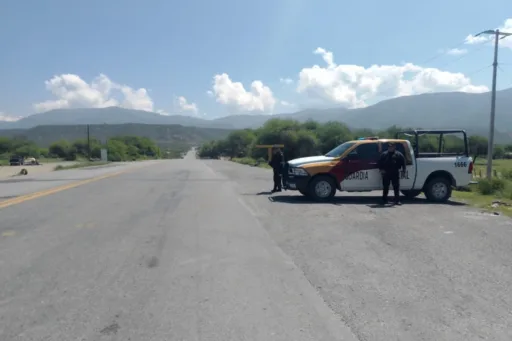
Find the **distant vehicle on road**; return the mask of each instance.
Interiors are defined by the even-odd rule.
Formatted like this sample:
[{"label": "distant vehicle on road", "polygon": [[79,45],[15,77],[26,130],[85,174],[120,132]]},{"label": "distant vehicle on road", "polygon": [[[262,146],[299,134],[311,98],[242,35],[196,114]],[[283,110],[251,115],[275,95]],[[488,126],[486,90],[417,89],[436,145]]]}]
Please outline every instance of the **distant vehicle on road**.
[{"label": "distant vehicle on road", "polygon": [[37,165],[40,163],[33,157],[28,157],[24,159],[24,165]]},{"label": "distant vehicle on road", "polygon": [[[446,202],[451,196],[452,188],[469,185],[472,179],[473,159],[469,156],[467,136],[465,130],[416,130],[399,132],[395,139],[380,139],[376,137],[363,138],[343,143],[332,150],[325,155],[300,158],[288,161],[284,180],[286,189],[297,190],[302,194],[320,202],[330,201],[335,195],[336,190],[350,192],[368,192],[376,190],[382,190],[382,180],[378,165],[378,161],[382,152],[386,151],[389,142],[395,142],[397,150],[401,152],[406,158],[406,172],[401,176],[400,185],[402,194],[409,198],[414,198],[423,192],[429,201],[438,202]],[[443,142],[443,135],[459,133],[463,135],[464,146],[465,150],[461,153],[443,153],[443,143],[439,143],[439,150],[435,153],[419,153],[419,136],[430,134],[438,135]],[[399,135],[404,135],[411,139],[413,143],[406,139],[399,139]]]},{"label": "distant vehicle on road", "polygon": [[20,156],[11,156],[9,162],[11,167],[12,166],[19,166],[24,165],[24,158]]}]

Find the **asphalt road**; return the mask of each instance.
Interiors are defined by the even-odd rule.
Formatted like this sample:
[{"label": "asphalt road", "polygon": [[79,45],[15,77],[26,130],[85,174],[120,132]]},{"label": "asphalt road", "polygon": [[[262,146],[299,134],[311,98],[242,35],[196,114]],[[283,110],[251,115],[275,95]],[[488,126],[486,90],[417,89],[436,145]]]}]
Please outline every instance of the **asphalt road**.
[{"label": "asphalt road", "polygon": [[[313,204],[295,193],[261,194],[272,185],[270,171],[222,161],[195,160],[190,156],[183,160],[158,161],[138,168],[132,165],[122,174],[0,209],[0,340],[95,340],[143,341],[148,340],[326,340],[405,340],[512,340],[512,221],[503,217],[490,216],[460,205],[432,205],[419,200],[406,202],[404,206],[379,208],[376,197],[340,195],[334,204]],[[73,182],[79,170],[59,172],[51,173]]]},{"label": "asphalt road", "polygon": [[28,175],[22,176],[11,176],[1,179],[0,177],[0,203],[4,200],[14,198],[18,196],[46,190],[56,187],[71,184],[78,181],[82,181],[102,176],[113,173],[121,172],[148,165],[150,166],[161,161],[145,161],[141,162],[124,162],[114,163],[106,165],[57,171],[49,170],[37,172],[28,167]]}]

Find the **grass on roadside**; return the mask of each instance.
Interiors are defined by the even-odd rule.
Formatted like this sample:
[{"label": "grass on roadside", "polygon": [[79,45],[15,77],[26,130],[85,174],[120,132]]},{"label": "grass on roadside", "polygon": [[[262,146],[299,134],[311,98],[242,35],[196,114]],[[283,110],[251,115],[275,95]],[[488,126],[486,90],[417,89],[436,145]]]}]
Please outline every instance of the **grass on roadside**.
[{"label": "grass on roadside", "polygon": [[480,179],[478,180],[478,184],[472,185],[462,190],[453,191],[453,197],[474,206],[488,211],[499,212],[505,215],[512,217],[512,171],[506,170],[502,173],[504,178]]},{"label": "grass on roadside", "polygon": [[92,162],[86,161],[82,162],[80,162],[68,165],[57,165],[54,169],[54,171],[64,170],[82,168],[86,167],[99,166],[105,165],[110,163],[111,162],[94,161]]},{"label": "grass on roadside", "polygon": [[[497,159],[499,160],[493,160],[492,168],[500,177],[504,173],[512,171],[512,159]],[[476,177],[483,178],[486,176],[487,159],[478,157],[476,161],[474,167],[474,173]]]}]

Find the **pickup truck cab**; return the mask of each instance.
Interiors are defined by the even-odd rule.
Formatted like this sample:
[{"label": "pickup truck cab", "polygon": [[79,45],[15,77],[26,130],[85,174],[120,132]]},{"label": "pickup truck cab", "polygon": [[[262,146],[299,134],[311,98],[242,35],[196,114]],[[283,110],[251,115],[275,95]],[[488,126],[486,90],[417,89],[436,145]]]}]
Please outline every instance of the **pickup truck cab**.
[{"label": "pickup truck cab", "polygon": [[[406,171],[400,178],[400,188],[403,195],[410,198],[414,198],[423,192],[429,201],[440,202],[446,202],[451,196],[452,188],[469,185],[472,179],[473,161],[468,152],[467,136],[463,130],[416,130],[397,133],[396,139],[363,138],[343,143],[324,155],[300,158],[288,161],[285,168],[284,181],[285,188],[289,190],[297,190],[302,194],[318,201],[329,201],[335,196],[336,191],[357,192],[368,192],[376,190],[382,190],[382,177],[378,167],[378,161],[382,152],[386,151],[389,142],[394,142],[397,150],[403,154],[406,160]],[[459,133],[463,134],[465,151],[461,153],[442,153],[443,134]],[[418,153],[419,137],[426,134],[436,134],[440,136],[439,151],[435,153]],[[404,134],[412,138],[413,143],[407,139],[399,139],[398,134]]]},{"label": "pickup truck cab", "polygon": [[20,156],[11,156],[9,160],[9,164],[12,166],[19,166],[24,165],[24,158]]}]

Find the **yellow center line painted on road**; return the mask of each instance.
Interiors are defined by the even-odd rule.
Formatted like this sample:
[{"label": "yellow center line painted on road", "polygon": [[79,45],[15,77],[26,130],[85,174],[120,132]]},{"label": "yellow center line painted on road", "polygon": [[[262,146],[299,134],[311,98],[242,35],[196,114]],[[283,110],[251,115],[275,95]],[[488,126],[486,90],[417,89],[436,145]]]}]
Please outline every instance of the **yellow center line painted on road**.
[{"label": "yellow center line painted on road", "polygon": [[0,209],[17,204],[49,195],[90,183],[100,180],[120,175],[133,170],[137,169],[142,167],[138,167],[130,169],[118,172],[108,174],[83,180],[60,186],[37,192],[19,196],[15,198],[6,200],[0,202]]},{"label": "yellow center line painted on road", "polygon": [[3,237],[8,237],[13,236],[15,235],[15,231],[9,230],[5,231],[0,235]]}]

